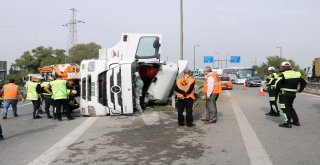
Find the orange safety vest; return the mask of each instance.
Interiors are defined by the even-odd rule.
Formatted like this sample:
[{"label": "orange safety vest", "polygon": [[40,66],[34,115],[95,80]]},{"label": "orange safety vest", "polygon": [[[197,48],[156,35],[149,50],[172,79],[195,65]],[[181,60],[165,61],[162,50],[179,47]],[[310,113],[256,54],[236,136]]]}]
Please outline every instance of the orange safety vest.
[{"label": "orange safety vest", "polygon": [[[176,80],[176,84],[179,89],[184,91],[187,92],[190,87],[195,81],[196,80],[187,77],[185,78],[181,78]],[[195,99],[194,93],[194,89],[190,94],[186,94],[186,97],[182,96],[184,95],[180,93],[178,93],[177,97],[181,99],[190,98]]]},{"label": "orange safety vest", "polygon": [[18,100],[18,85],[16,85],[13,83],[8,83],[10,84],[6,84],[3,88],[3,99],[6,100]]},{"label": "orange safety vest", "polygon": [[[221,82],[217,74],[213,73],[212,72],[209,76],[213,78],[214,80],[214,87],[212,93],[213,94],[218,94],[222,93],[222,87]],[[208,82],[207,78],[209,77],[206,77],[204,83],[204,85],[202,89],[202,92],[206,94],[208,90]]]}]

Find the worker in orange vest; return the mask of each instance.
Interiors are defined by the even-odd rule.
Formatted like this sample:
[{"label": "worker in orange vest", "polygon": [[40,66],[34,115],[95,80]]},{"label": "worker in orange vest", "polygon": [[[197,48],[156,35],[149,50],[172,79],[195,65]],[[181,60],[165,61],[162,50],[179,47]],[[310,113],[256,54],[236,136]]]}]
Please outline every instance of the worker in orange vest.
[{"label": "worker in orange vest", "polygon": [[204,124],[209,124],[218,122],[217,121],[217,107],[216,102],[219,96],[219,95],[222,91],[221,81],[216,73],[213,73],[211,67],[207,66],[204,70],[205,78],[204,85],[202,89],[203,94],[204,92],[206,103],[206,110],[205,117],[201,118],[202,121],[204,121]]},{"label": "worker in orange vest", "polygon": [[195,98],[194,94],[195,80],[191,78],[190,79],[191,71],[188,69],[183,71],[184,76],[183,77],[176,80],[175,89],[176,93],[177,91],[177,96],[178,100],[176,104],[178,111],[178,125],[181,126],[185,126],[183,112],[185,108],[186,110],[186,125],[189,127],[195,126],[195,124],[193,124],[193,118],[192,114],[193,102]]},{"label": "worker in orange vest", "polygon": [[8,109],[10,105],[12,106],[13,114],[16,117],[18,117],[17,111],[18,95],[20,95],[20,96],[23,101],[25,100],[22,94],[19,94],[19,92],[18,85],[15,84],[15,80],[14,79],[10,79],[8,84],[4,85],[4,86],[0,93],[3,95],[4,104],[2,113],[3,115],[3,119],[7,119],[7,115]]}]

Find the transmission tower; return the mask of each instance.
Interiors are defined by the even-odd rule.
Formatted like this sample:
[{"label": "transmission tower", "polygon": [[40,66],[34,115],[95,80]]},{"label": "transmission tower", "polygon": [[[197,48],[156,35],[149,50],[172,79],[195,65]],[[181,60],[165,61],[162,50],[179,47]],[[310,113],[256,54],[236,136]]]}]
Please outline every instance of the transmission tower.
[{"label": "transmission tower", "polygon": [[71,18],[69,22],[61,26],[64,26],[69,27],[68,39],[67,48],[67,54],[69,50],[69,49],[75,45],[76,43],[77,45],[77,24],[80,23],[85,23],[84,21],[76,20],[76,14],[77,10],[74,8],[70,9],[72,12]]}]

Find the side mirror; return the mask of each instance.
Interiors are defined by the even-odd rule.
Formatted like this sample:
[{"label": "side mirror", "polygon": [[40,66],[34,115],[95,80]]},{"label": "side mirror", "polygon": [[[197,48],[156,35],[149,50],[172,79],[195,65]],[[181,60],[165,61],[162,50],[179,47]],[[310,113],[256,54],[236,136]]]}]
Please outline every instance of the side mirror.
[{"label": "side mirror", "polygon": [[153,42],[153,47],[156,49],[160,48],[161,45],[158,39]]}]

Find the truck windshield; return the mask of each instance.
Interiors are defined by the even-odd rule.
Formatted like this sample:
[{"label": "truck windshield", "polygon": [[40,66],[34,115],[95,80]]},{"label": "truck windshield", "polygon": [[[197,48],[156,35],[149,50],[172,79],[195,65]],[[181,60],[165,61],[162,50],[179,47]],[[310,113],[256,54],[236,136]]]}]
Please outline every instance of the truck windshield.
[{"label": "truck windshield", "polygon": [[158,56],[159,52],[159,48],[160,46],[159,41],[159,37],[141,37],[139,41],[138,48],[136,52],[136,58],[142,59],[155,58]]}]

